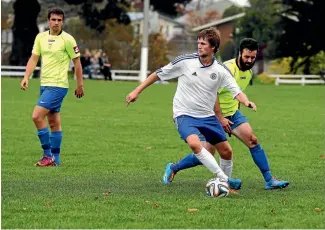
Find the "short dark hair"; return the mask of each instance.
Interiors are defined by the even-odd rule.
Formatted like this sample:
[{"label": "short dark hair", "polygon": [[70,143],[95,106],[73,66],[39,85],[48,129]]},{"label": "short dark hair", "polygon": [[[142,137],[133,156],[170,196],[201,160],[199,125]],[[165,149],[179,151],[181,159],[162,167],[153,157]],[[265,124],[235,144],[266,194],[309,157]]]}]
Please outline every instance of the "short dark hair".
[{"label": "short dark hair", "polygon": [[63,15],[63,20],[65,16],[65,15],[64,11],[60,8],[54,7],[56,8],[50,8],[48,11],[48,19],[50,19],[51,15],[54,14],[59,15]]},{"label": "short dark hair", "polygon": [[214,52],[215,54],[218,50],[220,45],[220,34],[219,30],[213,27],[210,27],[210,28],[200,31],[197,37],[197,39],[201,38],[205,39],[209,42],[210,46],[214,46],[215,47]]},{"label": "short dark hair", "polygon": [[241,40],[240,45],[240,49],[239,51],[241,52],[246,48],[250,50],[251,51],[256,51],[254,50],[258,51],[259,46],[258,42],[254,39],[250,38],[245,38]]}]

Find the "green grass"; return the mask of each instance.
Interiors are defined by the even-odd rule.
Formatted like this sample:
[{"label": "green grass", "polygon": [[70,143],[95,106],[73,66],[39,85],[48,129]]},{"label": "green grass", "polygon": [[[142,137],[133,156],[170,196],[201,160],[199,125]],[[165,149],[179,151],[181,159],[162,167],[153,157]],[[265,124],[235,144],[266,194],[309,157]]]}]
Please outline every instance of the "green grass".
[{"label": "green grass", "polygon": [[[19,80],[3,78],[2,83],[2,208],[2,228],[215,228],[325,228],[324,217],[324,194],[325,190],[324,169],[324,154],[325,102],[323,86],[288,86],[258,85],[248,88],[247,95],[258,105],[258,113],[243,109],[263,147],[269,156],[269,161],[274,175],[290,181],[290,186],[284,190],[268,191],[263,190],[263,180],[248,151],[237,139],[229,139],[234,151],[234,177],[242,178],[243,186],[239,195],[232,195],[226,198],[209,198],[205,196],[204,187],[207,181],[213,177],[209,171],[202,166],[180,172],[170,186],[162,185],[161,180],[165,164],[171,161],[175,161],[189,153],[189,149],[185,143],[181,141],[172,121],[172,100],[177,84],[161,85],[154,85],[142,94],[137,102],[126,108],[124,100],[127,93],[135,87],[138,83],[119,82],[85,81],[86,96],[80,100],[73,97],[74,81],[62,108],[62,119],[64,135],[61,158],[63,163],[62,167],[39,168],[32,166],[41,156],[40,146],[31,117],[32,110],[37,100],[39,82],[31,79],[28,91],[24,92],[19,89]],[[197,212],[189,212],[188,208],[196,208]]]}]

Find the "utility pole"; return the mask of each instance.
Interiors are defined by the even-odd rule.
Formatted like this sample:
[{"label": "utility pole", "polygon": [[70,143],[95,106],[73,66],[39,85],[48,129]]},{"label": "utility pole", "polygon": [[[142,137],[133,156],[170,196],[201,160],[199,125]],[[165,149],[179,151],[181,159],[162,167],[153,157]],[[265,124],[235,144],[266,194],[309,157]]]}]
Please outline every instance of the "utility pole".
[{"label": "utility pole", "polygon": [[144,8],[143,12],[144,16],[143,25],[142,46],[141,50],[141,54],[140,73],[140,82],[142,82],[147,78],[148,62],[148,23],[149,5],[149,1],[151,0],[144,0]]}]

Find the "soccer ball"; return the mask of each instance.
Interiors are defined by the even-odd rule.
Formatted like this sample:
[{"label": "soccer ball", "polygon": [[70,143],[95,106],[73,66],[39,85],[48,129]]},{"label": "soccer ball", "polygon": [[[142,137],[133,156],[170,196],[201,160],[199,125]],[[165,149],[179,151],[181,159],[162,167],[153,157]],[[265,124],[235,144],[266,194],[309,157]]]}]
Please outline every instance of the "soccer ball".
[{"label": "soccer ball", "polygon": [[214,178],[210,180],[209,180],[206,185],[206,190],[205,188],[206,194],[210,197],[225,197],[229,195],[229,191],[230,189],[228,185],[227,181],[219,178]]}]

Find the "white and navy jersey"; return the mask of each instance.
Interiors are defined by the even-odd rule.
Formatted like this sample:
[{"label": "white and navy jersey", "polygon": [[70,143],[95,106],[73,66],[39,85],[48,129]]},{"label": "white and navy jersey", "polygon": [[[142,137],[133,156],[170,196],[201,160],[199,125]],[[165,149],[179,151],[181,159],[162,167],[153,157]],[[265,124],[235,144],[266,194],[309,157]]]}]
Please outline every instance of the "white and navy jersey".
[{"label": "white and navy jersey", "polygon": [[219,88],[228,88],[234,97],[240,93],[241,91],[232,75],[224,65],[215,59],[214,58],[212,64],[208,66],[204,66],[201,62],[197,53],[180,56],[167,65],[157,70],[156,73],[161,80],[169,80],[174,78],[178,78],[178,85],[173,101],[173,116],[174,118],[181,115],[186,115],[199,118],[203,117],[207,117],[215,115],[214,108]]}]

